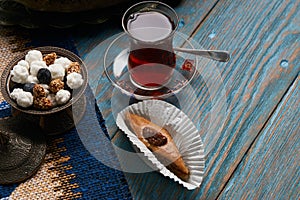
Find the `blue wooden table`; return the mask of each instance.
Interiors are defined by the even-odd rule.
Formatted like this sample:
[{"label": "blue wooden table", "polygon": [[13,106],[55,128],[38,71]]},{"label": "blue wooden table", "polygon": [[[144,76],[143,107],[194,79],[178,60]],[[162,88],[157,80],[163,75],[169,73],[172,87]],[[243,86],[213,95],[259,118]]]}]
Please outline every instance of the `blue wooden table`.
[{"label": "blue wooden table", "polygon": [[[210,100],[219,96],[218,91],[225,91],[225,109],[219,119],[215,121],[212,125],[218,137],[214,139],[207,157],[204,178],[200,187],[191,191],[156,172],[140,173],[125,173],[132,194],[135,199],[300,199],[300,128],[299,124],[300,112],[299,76],[300,66],[300,2],[296,0],[250,0],[244,1],[222,0],[199,1],[195,0],[183,0],[175,9],[180,19],[178,31],[189,36],[207,49],[221,49],[231,51],[231,60],[227,63],[208,62],[219,72],[218,79],[223,82],[214,85],[214,93],[206,90],[202,80],[196,78],[193,83],[197,99],[189,99],[190,106],[186,111],[200,127],[204,126],[212,115]],[[91,63],[87,63],[89,69],[90,85],[95,92],[98,105],[106,121],[106,125],[113,142],[124,149],[132,147],[122,132],[117,128],[112,115],[111,101],[112,97],[112,85],[98,82],[103,75],[101,69],[102,63],[101,59],[105,50],[103,41],[115,34],[122,32],[121,21],[116,22],[110,21],[89,31],[78,31],[75,35],[76,43],[81,57]],[[204,132],[199,131],[203,137],[207,137]]]}]

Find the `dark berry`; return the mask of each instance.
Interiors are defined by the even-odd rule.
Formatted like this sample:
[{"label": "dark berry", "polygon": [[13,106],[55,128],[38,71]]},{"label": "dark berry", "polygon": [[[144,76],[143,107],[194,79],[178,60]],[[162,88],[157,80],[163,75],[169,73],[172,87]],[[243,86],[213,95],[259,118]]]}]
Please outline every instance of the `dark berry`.
[{"label": "dark berry", "polygon": [[51,76],[51,72],[46,68],[42,68],[38,71],[37,76],[37,78],[41,84],[48,84],[50,83],[52,78]]},{"label": "dark berry", "polygon": [[33,93],[33,89],[35,85],[35,83],[26,83],[23,88],[24,91]]}]

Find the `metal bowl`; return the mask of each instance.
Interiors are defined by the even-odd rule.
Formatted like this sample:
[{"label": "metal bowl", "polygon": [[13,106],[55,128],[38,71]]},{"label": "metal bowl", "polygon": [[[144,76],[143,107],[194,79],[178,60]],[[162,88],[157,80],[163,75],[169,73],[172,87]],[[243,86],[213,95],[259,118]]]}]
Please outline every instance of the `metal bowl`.
[{"label": "metal bowl", "polygon": [[52,109],[46,110],[38,110],[32,107],[28,108],[23,108],[19,106],[18,106],[16,102],[10,98],[10,89],[12,88],[13,84],[11,80],[10,72],[17,63],[21,60],[25,58],[25,56],[29,50],[24,52],[20,55],[14,58],[8,65],[3,72],[1,79],[1,91],[5,99],[11,106],[20,111],[25,113],[32,114],[36,114],[40,115],[51,114],[58,112],[65,109],[69,107],[74,103],[78,101],[79,99],[83,94],[87,86],[88,81],[87,78],[87,69],[85,65],[81,59],[76,55],[68,50],[56,47],[45,46],[47,47],[42,47],[36,48],[34,49],[41,51],[43,55],[45,55],[54,52],[56,53],[58,57],[66,57],[70,59],[71,61],[80,63],[81,69],[81,73],[84,80],[84,81],[81,87],[75,90],[73,90],[72,97],[66,104],[59,106],[53,107]]},{"label": "metal bowl", "polygon": [[64,132],[68,130],[74,126],[76,122],[80,120],[83,115],[85,111],[85,95],[84,95],[88,82],[88,78],[87,69],[85,65],[81,59],[75,54],[65,49],[56,47],[47,46],[43,47],[36,48],[34,49],[41,51],[43,55],[45,55],[54,52],[56,53],[58,57],[68,57],[71,61],[80,63],[81,69],[81,74],[84,80],[84,81],[81,87],[72,91],[72,96],[70,100],[65,104],[58,106],[56,106],[48,110],[40,110],[36,109],[32,106],[28,108],[24,108],[19,106],[14,100],[10,98],[10,90],[13,86],[13,81],[11,81],[11,77],[10,72],[15,65],[21,60],[25,58],[25,56],[29,50],[24,52],[12,60],[5,69],[1,77],[1,91],[5,100],[12,106],[12,112],[13,116],[20,116],[28,119],[35,122],[38,125],[48,134],[56,134]]}]

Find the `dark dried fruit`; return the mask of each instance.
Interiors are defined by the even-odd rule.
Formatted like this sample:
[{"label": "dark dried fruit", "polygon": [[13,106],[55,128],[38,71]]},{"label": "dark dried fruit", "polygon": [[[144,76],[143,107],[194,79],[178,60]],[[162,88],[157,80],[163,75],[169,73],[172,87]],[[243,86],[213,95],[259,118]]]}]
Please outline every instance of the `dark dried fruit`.
[{"label": "dark dried fruit", "polygon": [[158,132],[155,130],[149,127],[145,127],[143,130],[142,134],[145,139],[152,145],[158,146],[162,146],[166,144],[167,142],[167,138],[159,132]]},{"label": "dark dried fruit", "polygon": [[41,68],[38,72],[37,75],[37,79],[38,79],[40,83],[44,84],[48,84],[50,83],[52,78],[51,75],[51,71],[50,73],[49,69],[45,68]]},{"label": "dark dried fruit", "polygon": [[47,66],[48,64],[48,66],[52,64],[54,64],[54,62],[57,57],[56,53],[54,51],[53,53],[47,54],[47,55],[43,57],[43,59],[46,63]]}]

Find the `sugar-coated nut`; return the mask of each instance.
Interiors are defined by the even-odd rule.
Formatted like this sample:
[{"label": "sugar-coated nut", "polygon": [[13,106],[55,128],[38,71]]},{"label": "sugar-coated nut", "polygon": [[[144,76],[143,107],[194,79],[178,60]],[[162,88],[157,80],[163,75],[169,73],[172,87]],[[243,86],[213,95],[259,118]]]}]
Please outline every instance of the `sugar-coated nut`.
[{"label": "sugar-coated nut", "polygon": [[46,97],[47,93],[47,91],[44,87],[39,84],[36,84],[33,89],[33,95],[35,98],[38,97]]},{"label": "sugar-coated nut", "polygon": [[54,64],[54,62],[57,57],[56,53],[55,52],[51,52],[53,53],[47,54],[47,55],[43,57],[43,59],[46,63],[48,65]]},{"label": "sugar-coated nut", "polygon": [[33,103],[33,97],[31,93],[29,92],[25,92],[25,91],[21,93],[17,99],[17,104],[22,107],[26,108],[31,106]]},{"label": "sugar-coated nut", "polygon": [[29,63],[28,62],[24,60],[21,60],[16,64],[19,65],[26,67],[29,71]]},{"label": "sugar-coated nut", "polygon": [[49,90],[53,93],[55,93],[62,89],[64,89],[64,82],[62,80],[58,79],[55,79],[51,81],[49,85]]},{"label": "sugar-coated nut", "polygon": [[74,72],[73,72],[68,75],[67,76],[67,85],[72,89],[76,89],[80,87],[83,83],[83,79],[81,74]]},{"label": "sugar-coated nut", "polygon": [[60,64],[53,64],[49,66],[49,69],[51,73],[52,79],[59,79],[63,80],[63,79],[65,75],[65,71],[64,67]]},{"label": "sugar-coated nut", "polygon": [[43,57],[41,52],[37,50],[30,50],[25,56],[25,61],[26,61],[30,64],[34,61],[42,61],[43,59]]},{"label": "sugar-coated nut", "polygon": [[57,106],[56,97],[55,98],[56,95],[52,93],[51,93],[47,95],[47,99],[49,99],[50,100],[53,107],[56,106]]},{"label": "sugar-coated nut", "polygon": [[26,83],[27,79],[29,75],[28,69],[26,67],[19,65],[15,65],[11,71],[10,74],[12,75],[11,80],[17,83]]},{"label": "sugar-coated nut", "polygon": [[16,100],[17,104],[22,107],[26,108],[31,106],[33,103],[33,97],[31,93],[29,92],[24,91],[23,89],[17,88],[15,89],[14,89],[12,93],[11,92],[10,97],[14,100]]},{"label": "sugar-coated nut", "polygon": [[65,69],[69,66],[72,61],[65,57],[59,57],[61,58],[57,58],[54,62],[54,64],[59,64]]},{"label": "sugar-coated nut", "polygon": [[33,97],[31,93],[29,92],[25,92],[25,91],[21,93],[17,99],[17,101],[16,99],[18,105],[25,108],[30,107],[33,103]]},{"label": "sugar-coated nut", "polygon": [[60,104],[64,104],[68,102],[71,96],[71,93],[67,90],[62,90],[64,89],[60,90],[57,92],[55,97],[56,99],[57,104],[62,105]]},{"label": "sugar-coated nut", "polygon": [[10,93],[10,97],[14,100],[16,100],[19,96],[20,93],[23,92],[23,89],[20,88],[17,88],[13,89],[14,90]]},{"label": "sugar-coated nut", "polygon": [[72,63],[68,66],[67,70],[67,74],[69,74],[73,72],[81,73],[80,72],[80,68],[81,70],[80,65],[78,62],[70,62]]},{"label": "sugar-coated nut", "polygon": [[52,108],[53,106],[50,99],[49,99],[45,97],[35,97],[33,103],[34,107],[38,109],[46,110]]},{"label": "sugar-coated nut", "polygon": [[30,65],[30,74],[34,76],[37,76],[38,71],[42,68],[47,68],[47,66],[45,62],[43,61],[33,61]]},{"label": "sugar-coated nut", "polygon": [[27,77],[26,83],[38,83],[39,82],[36,76],[30,75]]}]

